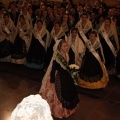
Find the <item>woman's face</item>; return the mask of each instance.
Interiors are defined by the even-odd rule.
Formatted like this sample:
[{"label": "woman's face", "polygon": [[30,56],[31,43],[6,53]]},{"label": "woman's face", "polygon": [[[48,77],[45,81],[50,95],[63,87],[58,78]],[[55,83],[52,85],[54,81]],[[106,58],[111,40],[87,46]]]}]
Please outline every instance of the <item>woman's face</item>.
[{"label": "woman's face", "polygon": [[56,32],[57,31],[60,30],[60,25],[59,24],[55,24],[54,28]]},{"label": "woman's face", "polygon": [[103,8],[99,8],[98,11],[99,14],[102,14],[103,12]]},{"label": "woman's face", "polygon": [[5,15],[7,16],[4,16],[4,20],[5,22],[9,22],[9,16]]},{"label": "woman's face", "polygon": [[69,18],[70,21],[71,19],[72,21],[73,17],[70,13]]},{"label": "woman's face", "polygon": [[94,12],[91,13],[91,18],[95,18],[96,16]]},{"label": "woman's face", "polygon": [[88,17],[86,15],[82,15],[82,21],[87,21]]},{"label": "woman's face", "polygon": [[95,34],[90,34],[90,38],[93,42],[94,40],[95,42],[96,38]]},{"label": "woman's face", "polygon": [[27,14],[27,8],[25,7],[24,6],[22,10],[23,14]]},{"label": "woman's face", "polygon": [[68,15],[64,15],[63,17],[63,21],[66,22],[68,21]]},{"label": "woman's face", "polygon": [[33,10],[31,9],[28,10],[28,11],[31,16],[33,14]]},{"label": "woman's face", "polygon": [[37,22],[37,28],[42,28],[42,23],[41,22]]},{"label": "woman's face", "polygon": [[20,24],[21,22],[22,24],[25,20],[21,17],[19,19]]},{"label": "woman's face", "polygon": [[47,15],[47,11],[43,11],[43,17],[45,17],[46,18],[48,14]]},{"label": "woman's face", "polygon": [[99,20],[100,24],[102,22],[104,22],[104,18],[102,17],[100,17]]},{"label": "woman's face", "polygon": [[77,35],[79,33],[75,30],[73,30],[72,32],[72,36],[74,39]]},{"label": "woman's face", "polygon": [[61,46],[60,51],[65,53],[66,52],[68,51],[68,46],[67,42],[64,42]]},{"label": "woman's face", "polygon": [[105,20],[105,25],[110,25],[112,23],[108,20]]},{"label": "woman's face", "polygon": [[39,10],[36,12],[36,16],[41,16],[42,12],[43,11]]},{"label": "woman's face", "polygon": [[56,10],[54,10],[53,13],[55,16],[58,15],[58,11]]}]

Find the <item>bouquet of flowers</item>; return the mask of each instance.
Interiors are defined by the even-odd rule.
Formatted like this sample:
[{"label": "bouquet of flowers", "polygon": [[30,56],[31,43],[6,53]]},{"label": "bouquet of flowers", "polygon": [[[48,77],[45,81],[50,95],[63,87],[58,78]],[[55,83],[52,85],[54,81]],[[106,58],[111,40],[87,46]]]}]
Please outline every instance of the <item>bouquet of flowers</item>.
[{"label": "bouquet of flowers", "polygon": [[69,68],[72,78],[74,79],[78,79],[78,73],[80,68],[78,68],[80,67],[75,64],[71,64],[70,66],[69,64]]},{"label": "bouquet of flowers", "polygon": [[53,120],[53,118],[52,118],[50,109],[49,105],[46,100],[45,100],[38,94],[34,95],[31,95],[27,97],[24,98],[16,107],[13,111],[11,115],[10,120]]}]

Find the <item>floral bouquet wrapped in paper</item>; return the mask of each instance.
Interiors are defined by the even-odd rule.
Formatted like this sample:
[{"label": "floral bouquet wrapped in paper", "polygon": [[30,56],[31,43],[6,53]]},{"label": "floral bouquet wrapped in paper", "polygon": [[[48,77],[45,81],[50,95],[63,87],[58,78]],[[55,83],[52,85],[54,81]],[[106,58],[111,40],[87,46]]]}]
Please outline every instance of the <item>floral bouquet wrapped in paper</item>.
[{"label": "floral bouquet wrapped in paper", "polygon": [[10,120],[53,120],[50,109],[49,105],[46,100],[45,100],[38,94],[34,95],[31,95],[27,97],[24,98],[16,107],[13,111],[11,115]]},{"label": "floral bouquet wrapped in paper", "polygon": [[72,78],[74,79],[78,79],[78,73],[80,68],[78,68],[80,67],[75,64],[71,64],[70,66],[69,64],[69,68]]}]

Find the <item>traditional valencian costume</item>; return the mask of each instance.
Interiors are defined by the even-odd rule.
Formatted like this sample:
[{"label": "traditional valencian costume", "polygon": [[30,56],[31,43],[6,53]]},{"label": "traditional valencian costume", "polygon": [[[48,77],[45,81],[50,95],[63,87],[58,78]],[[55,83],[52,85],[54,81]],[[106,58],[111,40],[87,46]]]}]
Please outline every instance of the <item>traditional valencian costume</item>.
[{"label": "traditional valencian costume", "polygon": [[[99,32],[100,37],[100,41],[102,45],[103,50],[105,58],[105,65],[110,74],[112,74],[112,72],[110,72],[115,65],[116,55],[117,57],[117,52],[119,49],[119,45],[117,33],[115,28],[114,23],[111,23],[108,33],[105,29],[105,23],[102,23],[104,24],[100,27]],[[114,72],[113,73],[114,75]]]},{"label": "traditional valencian costume", "polygon": [[61,24],[62,30],[65,32],[66,36],[69,32],[68,21],[68,14],[64,14],[62,20]]},{"label": "traditional valencian costume", "polygon": [[91,43],[91,40],[85,40],[87,41],[86,44],[87,48],[86,49],[85,55],[84,55],[80,71],[79,75],[78,84],[80,86],[84,88],[93,89],[97,89],[106,87],[107,84],[109,80],[108,74],[103,62],[104,62],[104,57],[101,45],[98,39],[93,43]]},{"label": "traditional valencian costume", "polygon": [[44,64],[45,56],[47,49],[47,43],[49,39],[49,33],[45,26],[43,24],[42,27],[40,30],[38,30],[37,25],[37,23],[36,23],[33,30],[32,38],[29,50],[28,51],[26,59],[27,61],[26,66],[29,67],[38,69],[42,69]]},{"label": "traditional valencian costume", "polygon": [[5,62],[11,62],[11,56],[13,48],[13,45],[15,37],[15,33],[16,29],[12,20],[10,19],[8,14],[6,12],[5,15],[6,13],[5,17],[6,15],[9,19],[8,23],[6,25],[3,18],[2,21],[0,23],[0,61]]},{"label": "traditional valencian costume", "polygon": [[32,19],[28,11],[26,14],[22,12],[21,15],[23,15],[25,19],[30,25],[32,27],[33,27],[32,23]]},{"label": "traditional valencian costume", "polygon": [[48,66],[53,54],[53,48],[54,44],[58,41],[56,40],[62,39],[66,39],[66,37],[65,33],[60,26],[60,30],[56,33],[55,28],[54,30],[54,26],[50,34],[50,38],[48,42],[48,48],[46,58],[46,64],[45,62],[46,66]]},{"label": "traditional valencian costume", "polygon": [[84,44],[81,39],[80,39],[78,35],[77,35],[75,39],[73,39],[71,34],[70,32],[70,36],[68,38],[67,42],[68,42],[69,56],[70,57],[69,64],[75,64],[79,66],[80,67],[81,66],[83,55],[84,57],[85,49],[86,49]]},{"label": "traditional valencian costume", "polygon": [[30,23],[29,25],[28,20],[27,22],[26,20],[24,25],[20,25],[22,24],[18,21],[16,33],[16,37],[14,42],[13,51],[11,62],[13,63],[20,64],[25,64],[26,62],[26,55],[28,51],[30,45],[31,39],[31,34],[32,36],[31,32],[31,28],[32,30]]},{"label": "traditional valencian costume", "polygon": [[43,98],[47,100],[47,101],[50,106],[52,114],[54,117],[61,118],[65,117],[65,118],[69,116],[73,113],[74,113],[78,105],[79,101],[79,99],[77,93],[76,88],[74,84],[74,81],[71,76],[68,69],[67,70],[69,58],[67,53],[66,52],[67,60],[63,57],[61,53],[57,50],[57,47],[59,43],[61,40],[58,41],[57,41],[54,47],[54,53],[52,59],[45,75],[43,79],[41,88],[39,93]]},{"label": "traditional valencian costume", "polygon": [[83,25],[83,21],[80,19],[76,25],[75,27],[78,28],[80,35],[80,36],[83,40],[85,43],[84,39],[83,39],[80,31],[82,31],[88,39],[90,34],[90,33],[92,30],[92,22],[88,19],[85,25]]}]

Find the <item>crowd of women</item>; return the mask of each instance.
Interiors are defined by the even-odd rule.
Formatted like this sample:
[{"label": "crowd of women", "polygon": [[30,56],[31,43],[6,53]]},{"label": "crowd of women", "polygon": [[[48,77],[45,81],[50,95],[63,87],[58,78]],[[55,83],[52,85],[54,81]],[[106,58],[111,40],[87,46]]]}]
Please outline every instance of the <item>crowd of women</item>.
[{"label": "crowd of women", "polygon": [[47,2],[43,0],[35,1],[37,0],[18,0],[10,2],[8,9],[5,8],[4,3],[0,3],[0,62],[9,62],[17,64],[22,64],[29,67],[42,70],[46,70],[46,72],[42,82],[42,86],[40,90],[40,94],[47,100],[51,108],[52,113],[56,117],[62,118],[63,117],[67,117],[74,112],[78,105],[79,99],[77,95],[76,88],[68,70],[67,69],[68,64],[75,64],[80,67],[79,76],[77,82],[78,85],[84,88],[93,89],[105,88],[109,80],[109,75],[115,74],[120,78],[120,49],[119,45],[120,29],[120,23],[117,21],[120,21],[120,6],[114,7],[108,7],[106,3],[99,2],[93,5],[85,4],[73,4],[71,0],[67,2],[64,0],[63,3],[53,2]]}]

